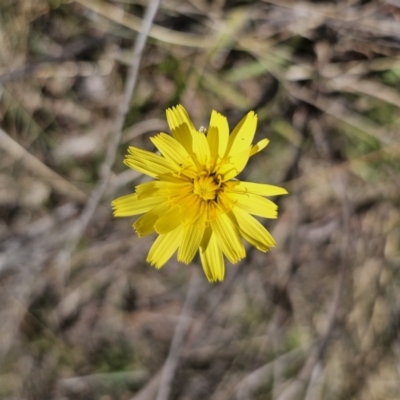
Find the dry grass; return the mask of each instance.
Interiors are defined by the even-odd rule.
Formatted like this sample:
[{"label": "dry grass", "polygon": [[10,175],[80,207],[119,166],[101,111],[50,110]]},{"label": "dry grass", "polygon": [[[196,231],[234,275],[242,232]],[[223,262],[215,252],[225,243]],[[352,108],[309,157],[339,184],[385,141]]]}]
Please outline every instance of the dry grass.
[{"label": "dry grass", "polygon": [[[165,0],[161,4],[143,54],[138,83],[124,122],[121,141],[116,153],[105,156],[114,137],[133,49],[147,4],[146,0],[2,0],[0,8],[0,399],[53,399],[150,400],[154,399],[273,400],[398,400],[400,391],[400,204],[400,117],[400,6],[394,1],[245,1]],[[109,200],[131,191],[143,177],[125,168],[122,162],[128,144],[152,149],[148,136],[166,129],[163,110],[178,103],[184,104],[198,126],[205,125],[212,108],[227,115],[232,126],[251,108],[259,114],[258,137],[268,136],[272,143],[250,163],[245,176],[255,181],[281,184],[290,190],[290,195],[279,200],[280,218],[267,223],[279,245],[267,255],[248,249],[248,257],[241,265],[229,266],[225,283],[210,285],[193,273],[200,265],[183,266],[171,261],[159,272],[144,263],[151,240],[136,238],[129,219],[112,219]],[[102,179],[109,181],[92,215],[84,214]],[[110,177],[104,171],[105,163],[116,158]]]}]

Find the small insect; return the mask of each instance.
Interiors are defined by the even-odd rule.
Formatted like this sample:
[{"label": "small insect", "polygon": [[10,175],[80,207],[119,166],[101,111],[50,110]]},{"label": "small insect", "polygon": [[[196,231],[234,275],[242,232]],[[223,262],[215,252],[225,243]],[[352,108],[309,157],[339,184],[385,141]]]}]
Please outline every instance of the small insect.
[{"label": "small insect", "polygon": [[200,132],[206,134],[207,132],[207,128],[203,126],[200,126],[199,131]]}]

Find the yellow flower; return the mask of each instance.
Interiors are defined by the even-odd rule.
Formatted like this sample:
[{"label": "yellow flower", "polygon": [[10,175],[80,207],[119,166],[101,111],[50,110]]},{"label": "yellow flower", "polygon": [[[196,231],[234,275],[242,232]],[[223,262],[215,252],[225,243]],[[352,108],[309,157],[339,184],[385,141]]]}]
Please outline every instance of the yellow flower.
[{"label": "yellow flower", "polygon": [[213,110],[207,131],[196,129],[183,106],[179,105],[166,111],[168,124],[172,132],[172,136],[162,133],[150,139],[161,155],[130,146],[124,164],[155,179],[137,186],[135,193],[118,198],[112,202],[115,217],[123,217],[144,214],[132,225],[140,237],[156,232],[158,236],[148,254],[147,261],[157,268],[162,267],[178,249],[177,260],[189,264],[199,249],[202,266],[209,281],[223,281],[225,271],[224,256],[234,264],[245,257],[245,249],[241,240],[243,238],[256,248],[265,252],[275,246],[274,238],[253,215],[266,218],[277,218],[277,205],[264,197],[287,194],[286,190],[280,187],[265,184],[246,182],[234,179],[245,167],[250,157],[267,146],[268,138],[251,145],[256,130],[257,116],[252,110],[240,121],[230,135],[227,118]]}]

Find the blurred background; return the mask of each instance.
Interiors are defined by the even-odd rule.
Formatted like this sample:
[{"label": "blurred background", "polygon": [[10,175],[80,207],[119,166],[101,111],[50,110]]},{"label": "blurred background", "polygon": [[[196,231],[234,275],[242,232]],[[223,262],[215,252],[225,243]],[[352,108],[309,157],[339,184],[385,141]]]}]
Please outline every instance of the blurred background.
[{"label": "blurred background", "polygon": [[[102,179],[127,78],[133,47],[149,0],[0,0],[0,399],[157,400],[236,399],[316,400],[321,399],[394,400],[400,398],[400,159],[400,2],[396,0],[293,1],[289,0],[162,0],[143,54],[137,86],[131,101],[109,180],[91,214],[86,212]],[[278,246],[266,254],[248,248],[248,258],[235,266],[227,264],[226,280],[220,284],[208,284],[197,261],[188,267],[172,260],[158,272],[144,261],[154,237],[138,239],[131,226],[135,218],[113,219],[109,201],[132,191],[144,178],[123,165],[128,145],[154,150],[148,137],[166,130],[165,108],[183,103],[197,126],[207,126],[212,108],[227,116],[232,128],[250,109],[260,117],[256,140],[268,137],[271,144],[251,160],[241,179],[284,186],[291,194],[278,199],[279,219],[263,221],[274,236]],[[177,361],[176,368],[170,367],[170,385],[161,377],[167,359]]]}]

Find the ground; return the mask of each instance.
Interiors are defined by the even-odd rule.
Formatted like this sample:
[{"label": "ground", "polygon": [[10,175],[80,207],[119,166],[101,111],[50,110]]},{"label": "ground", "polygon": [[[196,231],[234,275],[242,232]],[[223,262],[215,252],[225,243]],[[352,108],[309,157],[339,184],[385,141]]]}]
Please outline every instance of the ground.
[{"label": "ground", "polygon": [[[132,51],[149,1],[136,0],[2,0],[0,6],[0,395],[1,399],[197,400],[297,399],[398,400],[400,391],[400,275],[400,134],[400,94],[400,7],[393,1],[230,1],[162,1],[142,56],[137,84],[123,124],[121,140],[115,142],[119,113],[132,62]],[[135,218],[114,219],[109,201],[132,191],[145,178],[122,164],[129,145],[154,150],[149,138],[160,131],[168,131],[164,110],[179,103],[184,105],[198,127],[207,125],[212,108],[227,116],[232,128],[250,109],[260,117],[255,141],[268,136],[270,145],[252,159],[240,178],[287,187],[290,195],[274,199],[279,204],[279,219],[264,221],[278,245],[266,254],[247,247],[247,258],[237,265],[228,265],[224,283],[208,284],[197,261],[186,267],[173,259],[158,271],[144,261],[154,236],[139,239],[131,228]],[[168,369],[170,388],[161,372]]]}]

